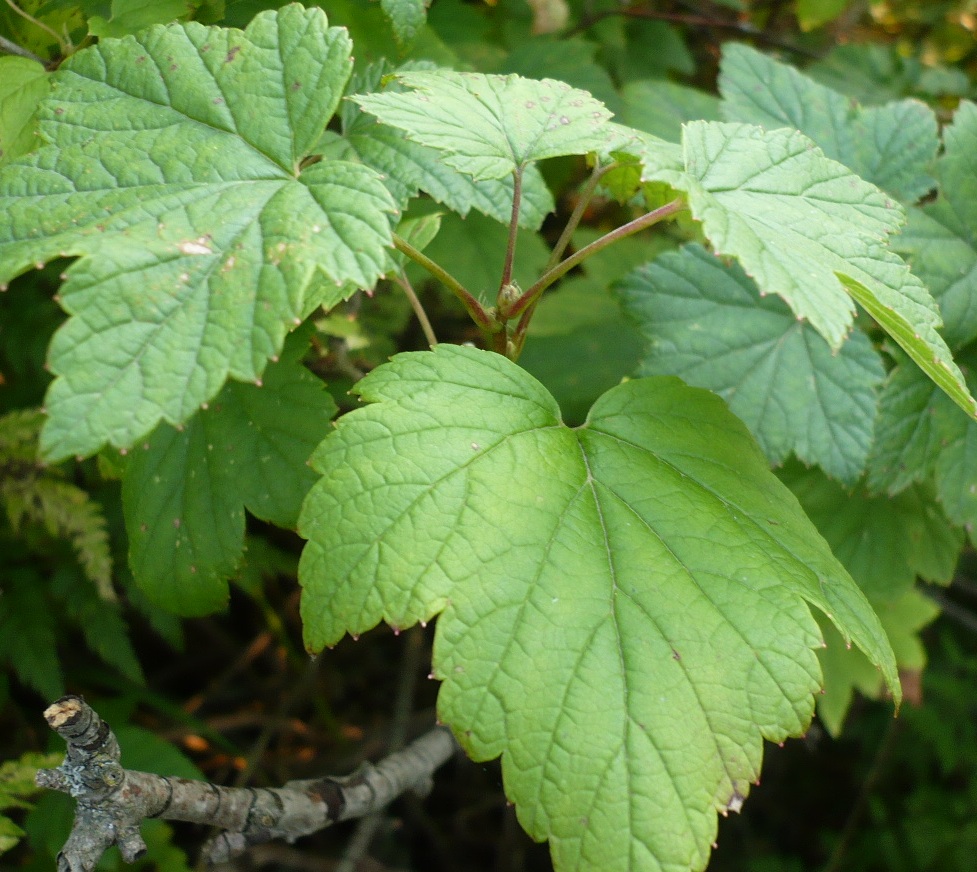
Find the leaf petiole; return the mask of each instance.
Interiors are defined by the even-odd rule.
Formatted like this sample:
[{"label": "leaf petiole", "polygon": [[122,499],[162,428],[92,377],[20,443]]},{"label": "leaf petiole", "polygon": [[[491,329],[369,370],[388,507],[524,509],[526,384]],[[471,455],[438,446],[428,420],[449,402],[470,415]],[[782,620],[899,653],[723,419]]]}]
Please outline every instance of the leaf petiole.
[{"label": "leaf petiole", "polygon": [[490,334],[498,332],[501,328],[501,324],[459,281],[440,265],[425,255],[401,237],[395,233],[393,237],[394,246],[401,252],[423,268],[440,281],[460,300],[478,327]]},{"label": "leaf petiole", "polygon": [[500,306],[499,317],[504,321],[521,315],[534,304],[545,290],[572,269],[591,256],[617,241],[654,225],[687,207],[685,200],[681,198],[676,199],[613,230],[584,247],[549,269],[528,289],[519,297],[507,305]]}]

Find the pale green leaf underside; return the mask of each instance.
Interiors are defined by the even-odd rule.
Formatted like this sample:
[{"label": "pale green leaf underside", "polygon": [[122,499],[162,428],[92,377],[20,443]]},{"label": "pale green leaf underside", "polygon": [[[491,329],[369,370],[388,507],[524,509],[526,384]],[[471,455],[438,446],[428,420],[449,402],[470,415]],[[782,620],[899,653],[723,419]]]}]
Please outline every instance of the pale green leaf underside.
[{"label": "pale green leaf underside", "polygon": [[722,97],[722,110],[726,120],[760,125],[769,129],[784,127],[795,128],[811,138],[829,158],[845,165],[857,175],[908,203],[914,202],[933,188],[935,181],[929,173],[939,145],[935,113],[919,100],[902,100],[875,107],[861,107],[848,97],[812,80],[791,66],[780,63],[743,44],[728,43],[724,46],[719,86]]},{"label": "pale green leaf underside", "polygon": [[361,95],[353,98],[362,108],[378,117],[384,123],[407,131],[411,139],[441,151],[447,164],[477,179],[501,179],[533,161],[564,155],[581,154],[601,149],[605,138],[600,130],[612,114],[593,96],[559,81],[526,79],[515,75],[502,76],[446,71],[397,73],[396,80],[415,90],[409,93]]},{"label": "pale green leaf underside", "polygon": [[52,144],[0,172],[0,282],[54,256],[87,255],[71,267],[61,298],[71,317],[52,343],[50,364],[57,377],[46,400],[51,419],[43,435],[43,449],[50,458],[92,453],[105,443],[127,447],[162,420],[175,424],[187,419],[231,377],[254,382],[281,347],[287,330],[318,304],[338,302],[356,286],[371,287],[385,268],[393,202],[374,172],[357,164],[326,160],[299,172],[300,160],[318,140],[341,95],[350,69],[350,41],[344,29],[328,28],[322,11],[291,6],[256,17],[245,32],[188,24],[154,28],[121,41],[107,40],[72,57],[58,72],[54,92],[40,110],[41,129]]},{"label": "pale green leaf underside", "polygon": [[477,760],[502,754],[505,785],[525,827],[535,838],[549,838],[557,870],[702,869],[716,832],[716,811],[737,806],[759,773],[763,737],[777,740],[802,731],[811,716],[819,672],[814,651],[821,639],[806,603],[826,611],[879,664],[898,695],[894,663],[877,618],[787,491],[772,475],[745,429],[717,397],[670,378],[639,379],[614,388],[598,400],[583,428],[564,427],[554,400],[530,375],[497,354],[441,344],[435,351],[399,355],[357,384],[368,406],[348,414],[312,459],[322,478],[304,504],[300,530],[309,540],[300,564],[306,642],[312,651],[385,621],[400,628],[441,613],[435,646],[434,671],[442,681],[439,713]]},{"label": "pale green leaf underside", "polygon": [[901,259],[885,246],[886,237],[903,222],[902,208],[880,190],[858,178],[840,164],[825,157],[804,134],[784,129],[769,131],[746,124],[692,122],[683,127],[684,171],[645,167],[644,178],[661,180],[687,193],[690,207],[717,253],[735,256],[763,293],[779,293],[798,317],[809,321],[833,348],[839,348],[853,321],[855,299],[957,403],[973,416],[977,407],[937,327],[942,323],[934,300]]},{"label": "pale green leaf underside", "polygon": [[203,615],[226,605],[227,581],[241,561],[244,547],[245,507],[257,517],[283,527],[295,527],[302,500],[316,478],[305,462],[326,432],[336,407],[320,381],[291,358],[268,367],[263,387],[229,382],[213,402],[179,430],[163,424],[134,453],[123,478],[122,496],[134,579],[156,605],[181,615]]},{"label": "pale green leaf underside", "polygon": [[699,246],[691,245],[678,252],[665,254],[621,281],[617,287],[631,316],[636,320],[648,343],[639,374],[675,374],[690,384],[716,391],[749,427],[772,463],[781,464],[792,451],[805,462],[818,464],[829,474],[851,484],[862,472],[871,445],[877,401],[876,389],[885,377],[881,359],[865,335],[856,329],[835,354],[809,324],[798,321],[778,297],[760,297],[754,284],[737,265],[727,266]]}]

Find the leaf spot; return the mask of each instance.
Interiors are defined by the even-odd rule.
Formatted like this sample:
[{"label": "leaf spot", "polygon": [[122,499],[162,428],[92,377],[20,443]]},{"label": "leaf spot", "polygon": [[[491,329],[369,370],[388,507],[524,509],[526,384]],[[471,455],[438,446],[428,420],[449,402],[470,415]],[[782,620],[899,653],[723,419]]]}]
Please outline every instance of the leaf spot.
[{"label": "leaf spot", "polygon": [[181,519],[179,518],[174,518],[172,523],[175,529],[179,529],[182,523]]},{"label": "leaf spot", "polygon": [[204,255],[213,253],[207,242],[207,237],[200,237],[195,240],[181,242],[177,247],[180,252],[187,255]]},{"label": "leaf spot", "polygon": [[225,58],[225,63],[231,63],[237,55],[241,51],[241,46],[233,46],[228,52]]}]

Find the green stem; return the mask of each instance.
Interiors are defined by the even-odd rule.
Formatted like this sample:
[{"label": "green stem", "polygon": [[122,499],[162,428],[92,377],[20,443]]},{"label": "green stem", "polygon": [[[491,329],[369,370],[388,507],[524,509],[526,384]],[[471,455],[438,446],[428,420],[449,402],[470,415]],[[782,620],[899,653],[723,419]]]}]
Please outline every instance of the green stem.
[{"label": "green stem", "polygon": [[427,271],[446,286],[462,303],[479,328],[488,333],[496,333],[499,329],[499,323],[463,285],[445,269],[425,255],[397,234],[393,234],[393,243],[396,248]]},{"label": "green stem", "polygon": [[23,18],[49,34],[55,39],[59,46],[62,55],[67,55],[71,47],[70,41],[66,42],[57,32],[22,9],[11,0],[6,0],[6,4],[10,7],[12,11]]},{"label": "green stem", "polygon": [[500,290],[510,285],[515,252],[518,228],[518,219],[520,214],[523,167],[519,166],[513,171],[513,199],[512,208],[505,259],[500,284]]},{"label": "green stem", "polygon": [[528,289],[518,298],[499,312],[499,318],[507,320],[522,314],[537,300],[546,289],[572,269],[591,256],[617,241],[652,226],[686,208],[684,199],[678,198],[661,207],[637,218],[611,231],[578,251],[547,271]]},{"label": "green stem", "polygon": [[407,297],[424,334],[429,346],[433,348],[438,342],[430,321],[412,285],[405,275],[393,276],[393,281],[401,288]]},{"label": "green stem", "polygon": [[596,166],[582,189],[578,200],[565,227],[552,251],[550,258],[546,266],[546,270],[551,269],[558,264],[581,220],[592,198],[600,180],[607,172],[617,167],[617,162],[604,166]]}]

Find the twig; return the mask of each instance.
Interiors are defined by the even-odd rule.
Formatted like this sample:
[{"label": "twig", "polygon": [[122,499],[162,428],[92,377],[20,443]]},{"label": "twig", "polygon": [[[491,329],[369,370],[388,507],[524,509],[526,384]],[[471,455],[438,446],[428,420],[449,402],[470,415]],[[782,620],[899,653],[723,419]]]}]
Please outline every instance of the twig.
[{"label": "twig", "polygon": [[19,56],[38,62],[43,66],[47,63],[43,58],[13,42],[5,37],[0,36],[0,51]]},{"label": "twig", "polygon": [[290,781],[280,788],[228,788],[201,781],[166,777],[125,769],[120,764],[120,747],[111,729],[79,696],[65,696],[43,712],[48,724],[68,743],[65,761],[56,770],[40,769],[35,779],[38,786],[59,790],[76,797],[77,805],[72,831],[57,859],[58,872],[91,872],[107,848],[116,843],[125,861],[131,863],[145,855],[147,847],[139,832],[143,819],[158,818],[214,825],[224,831],[205,845],[204,852],[208,863],[225,862],[250,846],[281,838],[290,841],[341,821],[359,818],[381,808],[407,790],[423,792],[429,788],[433,772],[453,755],[458,747],[449,731],[441,727],[431,730],[402,751],[396,752],[375,765],[364,764],[350,776]]},{"label": "twig", "polygon": [[711,18],[699,15],[667,12],[651,9],[644,6],[626,6],[594,13],[563,33],[564,38],[571,37],[588,29],[600,21],[613,16],[664,21],[671,23],[730,30],[750,37],[760,42],[814,59],[820,58],[818,54],[760,29],[749,23],[733,19]]}]

